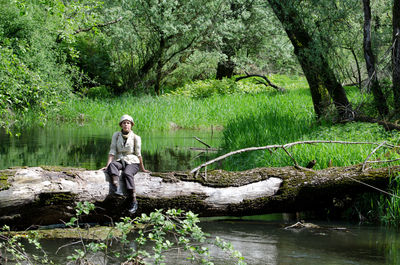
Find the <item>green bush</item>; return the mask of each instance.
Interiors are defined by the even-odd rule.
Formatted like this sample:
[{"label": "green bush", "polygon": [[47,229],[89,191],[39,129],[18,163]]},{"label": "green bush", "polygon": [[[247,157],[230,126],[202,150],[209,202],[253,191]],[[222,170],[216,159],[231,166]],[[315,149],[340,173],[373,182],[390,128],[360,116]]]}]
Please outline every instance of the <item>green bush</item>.
[{"label": "green bush", "polygon": [[38,115],[43,117],[49,106],[53,106],[62,100],[64,96],[68,94],[71,87],[68,71],[71,68],[64,64],[65,60],[61,57],[56,48],[54,22],[39,5],[36,5],[14,1],[6,1],[2,0],[0,3],[0,16],[2,19],[0,25],[0,111],[1,120],[0,126],[8,128],[14,123],[16,123],[15,117],[19,117],[23,120],[24,114],[31,110],[35,109]]},{"label": "green bush", "polygon": [[[133,219],[129,217],[123,217],[121,221],[114,224],[103,240],[87,242],[83,239],[79,221],[82,215],[87,214],[95,209],[95,205],[87,202],[78,202],[76,209],[76,215],[70,219],[66,226],[76,231],[81,237],[79,241],[65,246],[75,245],[74,251],[63,264],[70,264],[68,260],[75,264],[99,264],[99,260],[95,260],[95,253],[102,253],[102,264],[164,264],[165,254],[172,250],[181,251],[187,254],[185,258],[190,262],[205,264],[213,264],[211,255],[207,245],[213,245],[228,253],[236,264],[246,264],[240,252],[234,250],[232,244],[217,237],[213,240],[197,225],[200,221],[197,215],[191,212],[185,212],[181,210],[170,209],[166,211],[156,210],[148,215],[144,214]],[[0,249],[1,257],[7,262],[9,260],[18,264],[55,264],[41,246],[39,232],[33,232],[21,234],[11,234],[9,226],[4,226],[0,234]],[[23,242],[23,238],[27,239],[29,245],[33,246],[39,251],[39,255],[32,254],[27,252]],[[131,238],[132,233],[135,233],[135,237]],[[84,233],[88,235],[89,230]]]},{"label": "green bush", "polygon": [[97,87],[92,87],[87,90],[86,96],[87,96],[90,98],[97,98],[99,99],[104,98],[108,98],[112,96],[112,94],[109,89],[105,86],[95,86]]},{"label": "green bush", "polygon": [[261,84],[256,84],[253,80],[245,81],[246,80],[236,82],[233,78],[229,79],[225,78],[221,80],[210,79],[206,80],[199,80],[182,86],[169,94],[176,95],[183,95],[188,97],[197,98],[207,98],[216,95],[226,95],[238,93],[238,94],[251,93],[258,93],[267,91],[271,90],[271,89]]}]

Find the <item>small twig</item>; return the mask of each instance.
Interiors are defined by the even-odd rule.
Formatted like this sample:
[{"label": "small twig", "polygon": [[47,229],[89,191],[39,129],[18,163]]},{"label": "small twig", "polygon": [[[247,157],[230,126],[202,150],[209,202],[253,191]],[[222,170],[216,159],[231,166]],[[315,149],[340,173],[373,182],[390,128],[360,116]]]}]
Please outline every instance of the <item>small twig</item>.
[{"label": "small twig", "polygon": [[388,160],[384,160],[372,161],[368,161],[365,163],[388,163],[398,161],[400,160],[400,158],[396,158],[398,159]]},{"label": "small twig", "polygon": [[385,144],[386,144],[386,141],[384,141],[384,142],[380,144],[380,145],[373,149],[373,150],[367,157],[364,161],[363,164],[361,171],[364,171],[366,164],[369,159],[372,155],[373,154],[381,147]]},{"label": "small twig", "polygon": [[391,196],[398,198],[400,198],[400,196],[388,192],[373,186],[358,180],[346,175],[344,176],[354,181],[369,187],[383,193],[388,195]]},{"label": "small twig", "polygon": [[194,177],[194,179],[196,179],[200,171],[201,167],[200,166],[199,170],[196,171]]},{"label": "small twig", "polygon": [[298,163],[297,162],[293,157],[286,149],[284,146],[282,148],[286,153],[293,161],[294,162],[294,166],[298,166]]},{"label": "small twig", "polygon": [[201,152],[191,159],[189,160],[192,161],[198,158],[202,155],[205,154],[205,151],[201,151]]},{"label": "small twig", "polygon": [[204,145],[209,148],[210,148],[212,147],[200,139],[198,137],[194,136],[193,138],[195,139]]},{"label": "small twig", "polygon": [[63,248],[78,244],[82,243],[80,242],[82,241],[76,241],[74,242],[70,242],[72,243],[65,244],[59,247],[55,253],[56,254],[58,254],[58,250],[59,251]]}]

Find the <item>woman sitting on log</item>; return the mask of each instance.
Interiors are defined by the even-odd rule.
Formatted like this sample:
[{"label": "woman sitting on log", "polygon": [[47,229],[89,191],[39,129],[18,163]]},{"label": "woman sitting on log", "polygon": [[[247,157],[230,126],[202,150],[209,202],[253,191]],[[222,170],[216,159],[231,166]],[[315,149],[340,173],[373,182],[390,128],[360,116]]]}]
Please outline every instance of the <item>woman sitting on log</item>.
[{"label": "woman sitting on log", "polygon": [[128,115],[123,115],[120,120],[119,124],[122,130],[117,132],[113,133],[107,165],[104,169],[109,175],[111,179],[111,185],[114,192],[117,191],[117,187],[119,180],[119,171],[122,170],[121,176],[125,182],[129,200],[130,200],[129,212],[132,214],[136,212],[138,205],[136,198],[134,179],[135,174],[140,170],[144,172],[149,172],[144,167],[141,152],[141,137],[133,133],[132,128],[135,125],[132,117]]}]

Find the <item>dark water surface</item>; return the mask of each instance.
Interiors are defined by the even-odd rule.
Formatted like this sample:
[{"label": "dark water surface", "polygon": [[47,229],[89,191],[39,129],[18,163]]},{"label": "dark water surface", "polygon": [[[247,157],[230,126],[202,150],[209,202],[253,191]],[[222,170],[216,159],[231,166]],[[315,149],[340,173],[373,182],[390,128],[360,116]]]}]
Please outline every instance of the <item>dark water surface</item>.
[{"label": "dark water surface", "polygon": [[[231,220],[229,221],[203,221],[201,225],[206,233],[210,233],[213,237],[218,236],[232,243],[234,247],[242,253],[248,264],[361,264],[400,264],[400,232],[387,228],[351,225],[347,224],[322,224],[326,226],[335,226],[346,227],[346,230],[323,229],[315,230],[285,230],[283,221],[272,222],[249,220]],[[67,126],[48,128],[35,128],[23,131],[20,137],[11,137],[0,131],[0,169],[16,166],[28,166],[49,165],[98,169],[106,164],[112,134],[119,128],[111,128]],[[142,138],[142,153],[146,168],[152,171],[188,170],[211,158],[214,155],[191,150],[190,147],[205,147],[192,137],[196,136],[214,147],[218,147],[221,139],[221,132],[205,132],[193,130],[160,133],[137,132]],[[58,247],[67,242],[59,240],[48,240],[43,243],[50,255],[56,252]],[[216,257],[215,264],[232,264],[231,260],[216,249],[211,247],[211,254]],[[167,264],[192,264],[185,261],[184,256],[169,252]],[[69,256],[73,252],[71,248],[62,248],[55,257]],[[107,264],[118,264],[109,261]]]},{"label": "dark water surface", "polygon": [[[385,228],[353,225],[340,223],[316,223],[322,228],[316,229],[301,229],[289,230],[284,228],[287,224],[281,221],[273,222],[245,220],[232,220],[230,221],[203,221],[200,225],[204,231],[210,234],[213,238],[218,237],[232,243],[234,249],[240,251],[247,264],[258,265],[284,265],[288,264],[309,265],[318,265],[322,264],[337,265],[347,264],[362,265],[400,264],[400,232]],[[70,245],[71,240],[54,239],[40,241],[52,260],[62,264],[66,257],[74,253],[73,249]],[[217,265],[235,264],[234,260],[219,249],[211,245],[206,245],[210,250],[212,261]],[[186,259],[185,251],[171,251],[165,254],[165,262],[172,265],[189,264],[199,264],[195,262],[192,263]],[[92,258],[93,264],[120,264],[117,260],[104,258],[103,254],[95,254]],[[70,246],[59,249],[63,245]],[[152,253],[150,247],[147,252]],[[132,247],[136,247],[132,242]],[[146,260],[151,264],[151,260]]]},{"label": "dark water surface", "polygon": [[[203,223],[203,230],[231,242],[235,248],[240,251],[245,258],[247,263],[256,265],[267,264],[299,264],[304,265],[317,264],[357,264],[361,265],[400,264],[400,232],[385,228],[361,226],[346,224],[329,223],[319,224],[322,228],[318,229],[286,230],[283,223],[272,223],[248,221],[236,221],[234,222]],[[335,230],[339,226],[345,230]],[[220,264],[225,264],[223,260],[219,260]]]}]

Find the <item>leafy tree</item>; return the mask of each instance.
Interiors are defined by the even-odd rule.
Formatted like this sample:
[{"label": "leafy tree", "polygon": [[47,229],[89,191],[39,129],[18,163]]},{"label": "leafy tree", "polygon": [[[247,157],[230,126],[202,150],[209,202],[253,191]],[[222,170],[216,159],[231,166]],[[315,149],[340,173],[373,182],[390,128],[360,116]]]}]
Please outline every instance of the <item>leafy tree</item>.
[{"label": "leafy tree", "polygon": [[329,62],[326,57],[327,52],[326,48],[322,46],[318,38],[313,38],[310,34],[311,28],[304,21],[301,11],[301,4],[296,1],[284,1],[268,0],[269,3],[275,14],[282,24],[294,48],[294,52],[298,59],[309,84],[313,101],[315,111],[318,117],[326,112],[331,100],[333,101],[339,114],[340,118],[348,118],[351,111],[351,107],[343,87],[338,81],[333,70],[331,68]]},{"label": "leafy tree", "polygon": [[161,92],[160,86],[165,76],[177,68],[178,63],[193,52],[192,48],[202,41],[208,36],[207,31],[211,29],[213,25],[213,19],[218,9],[220,1],[203,1],[193,0],[181,2],[182,1],[163,1],[155,0],[147,1],[141,0],[122,2],[124,17],[124,32],[120,31],[117,32],[118,36],[113,45],[118,48],[114,56],[119,64],[121,79],[126,90],[134,85],[137,81],[141,81],[153,71],[154,73],[154,90],[157,95]]},{"label": "leafy tree", "polygon": [[[256,43],[260,43],[262,40],[263,33],[255,31],[256,24],[255,21],[261,24],[263,20],[262,19],[265,15],[256,12],[256,1],[251,1],[231,0],[224,3],[223,11],[219,19],[221,20],[218,26],[220,30],[219,35],[221,39],[220,46],[222,57],[218,64],[216,75],[216,79],[222,79],[224,76],[230,78],[233,74],[235,63],[233,59],[236,54],[243,44],[244,45],[249,44],[254,38]],[[259,31],[263,29],[262,25],[258,25]]]},{"label": "leafy tree", "polygon": [[70,93],[74,77],[79,72],[72,61],[79,56],[70,44],[74,42],[74,35],[78,29],[92,23],[95,19],[90,11],[98,6],[98,1],[73,1],[64,3],[63,1],[34,1],[14,0],[10,1],[0,0],[0,97],[0,113],[1,119],[0,126],[8,128],[18,121],[17,117],[23,118],[24,113],[31,109],[35,109],[44,122],[47,111],[62,101]]},{"label": "leafy tree", "polygon": [[394,103],[395,111],[397,115],[400,113],[400,41],[400,5],[399,1],[393,0],[392,16],[393,38],[392,66],[393,70],[392,71],[393,93],[394,97]]},{"label": "leafy tree", "polygon": [[[265,4],[265,1],[256,0],[252,1],[233,0],[223,2],[216,27],[217,31],[216,38],[216,44],[217,48],[222,55],[217,67],[216,78],[231,77],[234,73],[235,67],[240,67],[241,70],[254,71],[262,72],[267,61],[272,69],[276,69],[280,67],[284,67],[283,71],[287,72],[296,68],[292,66],[298,64],[294,59],[293,50],[288,47],[287,42],[289,41],[287,37],[271,11]],[[288,62],[291,65],[289,70]],[[265,59],[261,61],[260,57]]]},{"label": "leafy tree", "polygon": [[364,56],[368,73],[369,81],[373,95],[374,95],[375,106],[379,112],[381,116],[386,116],[389,111],[386,101],[386,99],[381,89],[378,79],[377,73],[375,67],[375,57],[373,53],[371,41],[371,9],[369,0],[363,0],[364,16],[364,37],[363,42],[364,52]]}]

